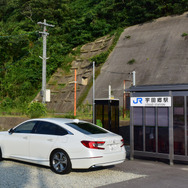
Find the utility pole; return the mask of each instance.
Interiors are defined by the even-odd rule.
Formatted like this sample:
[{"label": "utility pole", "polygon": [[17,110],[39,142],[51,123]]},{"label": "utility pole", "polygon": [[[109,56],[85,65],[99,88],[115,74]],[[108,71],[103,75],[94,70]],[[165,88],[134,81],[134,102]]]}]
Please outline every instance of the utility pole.
[{"label": "utility pole", "polygon": [[74,116],[76,116],[76,91],[77,77],[77,70],[75,68],[75,81],[74,86],[75,84],[74,93]]},{"label": "utility pole", "polygon": [[136,86],[136,71],[134,71],[132,72],[133,76],[133,86]]},{"label": "utility pole", "polygon": [[95,123],[95,63],[93,60],[93,123]]},{"label": "utility pole", "polygon": [[111,95],[111,85],[109,85],[109,98],[110,100],[112,96]]},{"label": "utility pole", "polygon": [[47,25],[49,27],[55,27],[54,25],[48,24],[46,23],[46,19],[44,19],[44,22],[40,22],[36,23],[40,25],[43,26],[43,32],[38,32],[42,34],[43,40],[43,57],[39,56],[43,61],[42,74],[42,103],[45,103],[46,101],[46,60],[50,58],[47,58],[46,55],[46,41],[47,35],[48,35],[50,34],[45,31],[47,31],[46,29]]}]

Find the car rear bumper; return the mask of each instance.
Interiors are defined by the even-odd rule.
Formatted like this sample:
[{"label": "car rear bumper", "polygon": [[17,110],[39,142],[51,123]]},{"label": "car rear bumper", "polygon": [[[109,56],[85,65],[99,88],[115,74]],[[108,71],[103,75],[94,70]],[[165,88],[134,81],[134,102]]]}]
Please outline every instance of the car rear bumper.
[{"label": "car rear bumper", "polygon": [[110,154],[106,154],[102,156],[89,157],[83,158],[71,159],[72,167],[74,169],[85,169],[97,167],[106,166],[115,165],[124,162],[126,157],[126,151],[123,151],[119,152]]}]

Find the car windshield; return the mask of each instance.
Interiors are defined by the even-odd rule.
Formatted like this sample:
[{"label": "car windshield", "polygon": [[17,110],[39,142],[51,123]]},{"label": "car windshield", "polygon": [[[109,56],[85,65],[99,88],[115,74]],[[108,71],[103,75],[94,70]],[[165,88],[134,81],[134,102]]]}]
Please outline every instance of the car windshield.
[{"label": "car windshield", "polygon": [[82,122],[78,122],[80,123],[67,123],[67,125],[75,129],[80,132],[88,135],[91,134],[101,134],[108,133],[108,132],[104,130],[99,127],[93,125],[93,124]]}]

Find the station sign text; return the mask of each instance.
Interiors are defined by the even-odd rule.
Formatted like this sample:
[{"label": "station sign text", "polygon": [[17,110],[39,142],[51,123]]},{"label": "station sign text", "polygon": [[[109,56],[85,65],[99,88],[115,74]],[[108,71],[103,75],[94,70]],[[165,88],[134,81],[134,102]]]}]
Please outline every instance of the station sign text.
[{"label": "station sign text", "polygon": [[131,106],[147,106],[162,107],[171,107],[171,97],[167,96],[164,96],[160,97],[131,97]]}]

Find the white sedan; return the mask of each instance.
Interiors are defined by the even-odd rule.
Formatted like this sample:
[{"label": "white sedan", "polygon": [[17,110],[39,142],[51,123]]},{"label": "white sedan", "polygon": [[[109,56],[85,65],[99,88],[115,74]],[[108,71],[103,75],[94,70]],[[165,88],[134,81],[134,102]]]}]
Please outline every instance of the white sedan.
[{"label": "white sedan", "polygon": [[43,119],[34,119],[26,121],[11,129],[7,132],[0,132],[0,161],[4,158],[14,159],[48,166],[56,173],[61,174],[67,174],[73,169],[86,169],[94,167],[113,165],[124,162],[126,156],[126,152],[124,146],[124,142],[122,137],[98,126],[84,121],[58,118],[47,118]]}]

